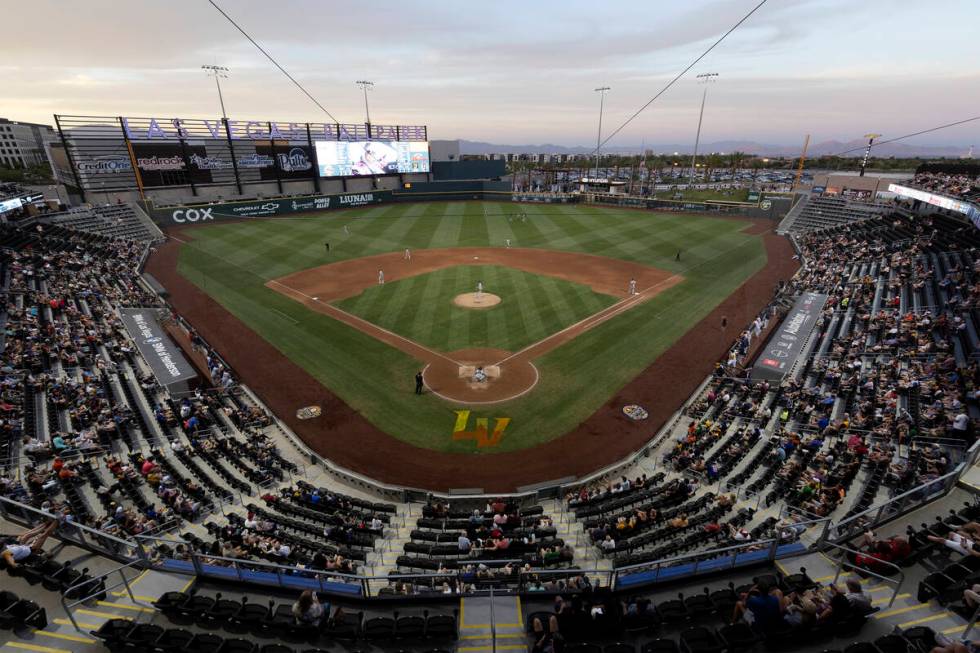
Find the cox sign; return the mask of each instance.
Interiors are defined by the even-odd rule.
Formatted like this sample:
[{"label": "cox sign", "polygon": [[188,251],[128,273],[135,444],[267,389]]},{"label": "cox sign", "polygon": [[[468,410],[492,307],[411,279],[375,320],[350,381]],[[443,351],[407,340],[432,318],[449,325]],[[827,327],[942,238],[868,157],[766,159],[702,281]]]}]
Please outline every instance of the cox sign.
[{"label": "cox sign", "polygon": [[213,207],[197,209],[197,208],[180,209],[172,211],[172,221],[179,224],[190,223],[194,223],[206,220],[214,220],[214,216],[212,215]]}]

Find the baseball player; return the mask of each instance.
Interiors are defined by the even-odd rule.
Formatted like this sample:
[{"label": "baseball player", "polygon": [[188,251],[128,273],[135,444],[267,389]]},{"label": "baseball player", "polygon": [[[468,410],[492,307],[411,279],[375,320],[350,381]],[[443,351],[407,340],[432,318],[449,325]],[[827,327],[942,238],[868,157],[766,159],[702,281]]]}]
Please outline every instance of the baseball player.
[{"label": "baseball player", "polygon": [[405,260],[411,261],[412,257],[411,252],[409,248],[405,248],[403,258]]},{"label": "baseball player", "polygon": [[510,248],[511,246],[511,239],[507,238],[505,242],[506,242],[506,248]]},{"label": "baseball player", "polygon": [[632,296],[637,294],[636,283],[635,277],[630,279],[628,289],[628,295]]},{"label": "baseball player", "polygon": [[350,230],[348,225],[344,225],[344,231],[346,235],[350,235]]},{"label": "baseball player", "polygon": [[378,274],[378,285],[384,285],[385,281],[384,273],[382,269],[379,269]]}]

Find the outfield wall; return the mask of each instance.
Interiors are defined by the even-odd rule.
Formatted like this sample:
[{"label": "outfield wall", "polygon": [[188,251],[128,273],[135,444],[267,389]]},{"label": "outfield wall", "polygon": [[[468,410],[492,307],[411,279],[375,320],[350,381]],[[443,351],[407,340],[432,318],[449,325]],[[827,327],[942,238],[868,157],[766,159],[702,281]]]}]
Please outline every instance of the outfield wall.
[{"label": "outfield wall", "polygon": [[456,180],[439,182],[410,182],[397,189],[362,189],[353,192],[298,196],[159,206],[150,201],[143,203],[144,209],[159,226],[184,226],[236,219],[291,217],[302,213],[361,207],[392,202],[460,201],[494,201],[540,203],[581,203],[662,211],[672,211],[730,215],[777,220],[790,208],[791,198],[770,195],[758,203],[718,202],[689,202],[620,195],[527,193],[513,193],[510,182],[483,180]]}]

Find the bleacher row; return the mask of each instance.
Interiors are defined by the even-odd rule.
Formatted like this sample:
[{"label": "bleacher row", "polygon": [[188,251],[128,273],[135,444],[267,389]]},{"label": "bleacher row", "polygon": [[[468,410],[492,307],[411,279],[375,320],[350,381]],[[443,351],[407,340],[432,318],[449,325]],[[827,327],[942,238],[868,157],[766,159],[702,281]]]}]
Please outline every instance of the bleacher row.
[{"label": "bleacher row", "polygon": [[162,233],[141,208],[131,203],[118,203],[116,204],[97,204],[87,207],[73,208],[63,213],[44,216],[44,223],[108,237],[144,242],[155,242],[162,239]]},{"label": "bleacher row", "polygon": [[[811,233],[799,240],[806,265],[788,289],[826,293],[830,297],[801,361],[781,384],[748,381],[746,369],[720,365],[704,389],[689,405],[684,419],[650,456],[661,463],[650,477],[603,479],[568,493],[565,505],[593,542],[595,555],[611,558],[614,567],[626,567],[655,561],[714,548],[776,538],[783,543],[797,542],[820,519],[844,520],[881,501],[949,472],[972,441],[976,419],[980,416],[974,390],[980,377],[977,303],[980,296],[977,274],[979,237],[972,226],[947,217],[913,218],[903,212]],[[721,518],[734,508],[735,518],[727,523]]]},{"label": "bleacher row", "polygon": [[[352,573],[366,560],[396,511],[394,506],[302,486],[303,467],[297,450],[281,449],[276,422],[242,392],[238,392],[230,372],[212,352],[206,352],[213,389],[201,388],[177,397],[156,382],[113,309],[128,305],[164,307],[158,298],[140,284],[138,266],[147,243],[77,231],[61,226],[42,225],[24,229],[9,227],[0,234],[0,278],[4,300],[2,403],[3,495],[65,516],[68,520],[125,539],[151,535],[162,538],[155,553],[185,559],[192,553],[211,556],[212,565],[232,565],[237,559],[251,558]],[[314,508],[301,503],[313,491],[323,502]],[[270,509],[255,507],[264,496]]]},{"label": "bleacher row", "polygon": [[877,216],[889,211],[891,207],[882,203],[869,203],[832,195],[817,195],[813,196],[802,196],[780,223],[777,229],[780,234],[797,234],[854,223]]}]

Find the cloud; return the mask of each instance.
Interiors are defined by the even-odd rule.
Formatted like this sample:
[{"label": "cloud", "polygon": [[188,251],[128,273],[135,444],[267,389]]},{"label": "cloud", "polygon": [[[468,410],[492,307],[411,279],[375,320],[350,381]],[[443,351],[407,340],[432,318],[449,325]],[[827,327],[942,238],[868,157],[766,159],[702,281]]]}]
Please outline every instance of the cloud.
[{"label": "cloud", "polygon": [[[296,0],[219,0],[224,8],[342,121],[362,120],[364,105],[353,80],[371,78],[377,85],[370,99],[372,117],[379,122],[428,124],[434,137],[530,142],[587,143],[593,140],[598,108],[594,86],[611,85],[605,106],[610,132],[756,4],[757,0],[695,0],[685,3],[567,0],[561,4],[505,0],[464,9],[451,0],[403,1],[395,5],[341,4]],[[806,132],[845,139],[872,124],[892,131],[956,119],[980,103],[980,92],[971,62],[976,58],[973,27],[980,18],[980,7],[969,0],[947,0],[941,9],[908,0],[771,0],[690,73],[712,70],[722,75],[711,91],[704,130],[710,139],[748,139],[796,143]],[[69,4],[58,0],[34,0],[14,5],[6,14],[21,24],[45,24],[45,39],[0,42],[5,112],[12,118],[49,122],[51,113],[212,117],[220,112],[213,83],[200,69],[200,64],[217,63],[232,68],[223,88],[229,113],[241,119],[322,120],[324,115],[207,3],[196,0],[121,4],[111,0]],[[677,142],[693,136],[701,89],[689,77],[679,82],[612,142]]]}]

